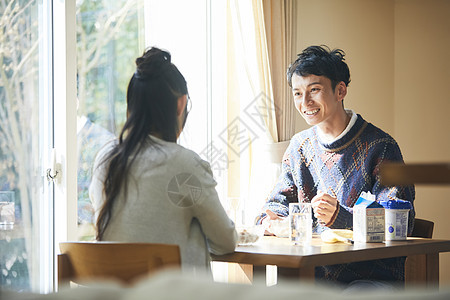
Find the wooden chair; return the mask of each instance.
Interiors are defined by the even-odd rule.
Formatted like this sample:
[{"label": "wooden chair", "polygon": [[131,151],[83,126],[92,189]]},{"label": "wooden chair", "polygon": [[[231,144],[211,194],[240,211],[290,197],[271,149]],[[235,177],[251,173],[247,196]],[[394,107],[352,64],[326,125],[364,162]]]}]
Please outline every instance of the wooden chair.
[{"label": "wooden chair", "polygon": [[[435,185],[446,184],[450,184],[450,163],[416,164],[390,163],[383,163],[380,168],[380,173],[381,183],[388,186],[393,185],[425,184],[431,184]],[[416,218],[414,224],[413,233],[409,236],[413,237],[432,238],[434,226],[434,222],[427,220]]]},{"label": "wooden chair", "polygon": [[[405,286],[414,288],[418,283],[424,281],[423,274],[424,274],[423,269],[428,267],[427,266],[424,255],[417,255],[407,257],[405,264]],[[412,234],[410,235],[411,237],[432,238],[434,226],[434,222],[427,220],[415,218],[414,226]],[[439,271],[440,270],[436,270],[438,275]]]},{"label": "wooden chair", "polygon": [[[385,185],[405,185],[414,184],[437,185],[446,185],[450,184],[450,163],[413,164],[391,163],[385,163],[380,168],[381,183]],[[405,285],[408,287],[415,287],[418,282],[423,282],[424,278],[421,278],[423,269],[429,268],[426,263],[425,257],[420,255],[408,257],[405,263]],[[434,228],[434,224],[432,221],[416,218],[414,224],[414,228],[411,237],[432,238]],[[438,260],[440,256],[436,255],[428,259]],[[434,270],[435,277],[439,275],[439,270]]]},{"label": "wooden chair", "polygon": [[413,237],[432,238],[434,227],[434,222],[428,220],[417,218],[415,218],[413,231],[410,236]]},{"label": "wooden chair", "polygon": [[128,285],[140,277],[144,276],[161,269],[170,267],[175,268],[180,268],[181,264],[180,250],[178,245],[139,243],[97,242],[64,242],[60,244],[61,254],[58,255],[58,283],[59,287],[68,286],[71,281],[76,283],[85,282],[92,280],[113,279]]}]

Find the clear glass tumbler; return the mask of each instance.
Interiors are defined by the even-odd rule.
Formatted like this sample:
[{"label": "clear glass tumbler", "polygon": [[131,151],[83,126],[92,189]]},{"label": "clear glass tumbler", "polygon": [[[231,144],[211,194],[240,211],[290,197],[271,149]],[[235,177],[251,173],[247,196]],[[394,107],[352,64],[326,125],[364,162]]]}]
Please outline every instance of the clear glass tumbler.
[{"label": "clear glass tumbler", "polygon": [[292,242],[296,245],[307,245],[311,243],[312,237],[312,208],[311,203],[289,203],[289,218],[290,238]]}]

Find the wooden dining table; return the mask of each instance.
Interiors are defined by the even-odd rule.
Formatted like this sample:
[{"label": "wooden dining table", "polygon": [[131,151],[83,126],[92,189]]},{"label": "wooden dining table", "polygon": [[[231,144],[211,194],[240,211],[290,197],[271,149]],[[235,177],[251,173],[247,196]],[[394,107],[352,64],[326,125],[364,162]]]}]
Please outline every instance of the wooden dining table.
[{"label": "wooden dining table", "polygon": [[287,238],[282,238],[270,236],[264,236],[254,244],[237,246],[236,250],[232,253],[223,255],[212,255],[212,261],[236,263],[242,273],[241,279],[236,282],[252,282],[254,272],[264,270],[264,266],[273,265],[277,266],[278,275],[282,277],[295,278],[305,281],[314,281],[314,271],[316,266],[338,264],[395,257],[406,256],[408,261],[405,273],[405,283],[407,287],[419,284],[429,287],[439,287],[439,252],[450,252],[450,240],[445,240],[418,238],[410,238],[400,241],[385,241],[381,243],[324,243],[319,236],[314,236],[310,244],[305,246],[295,245]]}]

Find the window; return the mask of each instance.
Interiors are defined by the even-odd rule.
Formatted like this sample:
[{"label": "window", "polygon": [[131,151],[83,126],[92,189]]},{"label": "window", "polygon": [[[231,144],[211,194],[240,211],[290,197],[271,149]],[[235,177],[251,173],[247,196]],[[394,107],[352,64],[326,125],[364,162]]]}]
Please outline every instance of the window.
[{"label": "window", "polygon": [[52,104],[51,93],[51,44],[49,26],[51,20],[50,7],[41,1],[27,0],[0,1],[0,22],[2,30],[0,37],[0,200],[0,287],[18,290],[47,292],[51,289],[52,271],[52,216],[53,210],[51,186],[44,177],[52,144],[51,115]]},{"label": "window", "polygon": [[[239,87],[248,84],[245,74],[249,69],[240,61],[247,61],[237,49],[238,38],[231,25],[235,22],[231,7],[239,2],[203,0],[195,1],[173,0],[168,1],[146,0],[91,1],[12,0],[0,2],[0,23],[4,33],[1,37],[0,110],[0,225],[0,285],[15,289],[47,292],[52,290],[54,261],[59,241],[76,239],[89,240],[94,239],[93,211],[88,194],[93,161],[99,148],[110,139],[118,135],[125,121],[127,84],[135,69],[134,61],[148,46],[156,46],[170,51],[174,62],[186,78],[193,107],[179,142],[209,161],[218,185],[217,189],[223,204],[232,218],[239,221],[238,209],[246,209],[246,218],[253,217],[256,207],[250,201],[249,185],[252,142],[256,136],[248,110],[254,98],[248,86],[244,90]],[[46,180],[45,173],[53,161],[60,164],[59,176],[54,182]],[[56,148],[53,160],[51,154],[51,148]],[[255,132],[261,138],[265,132]]]},{"label": "window", "polygon": [[77,1],[76,11],[77,55],[77,153],[78,160],[77,177],[78,212],[77,216],[78,232],[78,239],[85,240],[91,240],[95,237],[94,220],[94,211],[90,201],[88,189],[90,184],[93,163],[99,149],[110,140],[118,136],[125,121],[126,113],[126,93],[128,82],[135,69],[134,61],[136,57],[140,56],[144,48],[144,34],[143,2],[135,0],[121,0],[119,1]]},{"label": "window", "polygon": [[[212,6],[214,1],[194,1],[190,2],[181,0],[161,1],[153,0],[149,1],[123,0],[111,5],[110,1],[77,1],[77,57],[78,115],[77,120],[78,152],[78,239],[89,240],[94,238],[95,232],[93,221],[94,213],[88,194],[93,162],[98,151],[107,141],[119,134],[125,120],[126,112],[126,91],[128,83],[135,69],[134,59],[142,54],[145,48],[153,46],[168,50],[172,56],[172,60],[186,78],[193,107],[179,142],[207,159],[212,157],[212,138],[213,126],[221,125],[219,111],[223,106],[217,104],[225,103],[226,95],[223,91],[225,84],[224,66],[226,32],[224,26],[225,15],[217,17],[214,27],[211,23],[211,16],[213,12],[217,15],[224,2]],[[220,189],[224,189],[223,178],[226,178],[226,166],[217,165],[212,165]],[[224,56],[212,58],[213,50]],[[212,74],[217,77],[214,86],[211,80]],[[212,33],[221,30],[220,38]],[[216,112],[214,125],[212,121],[213,111]],[[184,20],[179,23],[172,20]]]},{"label": "window", "polygon": [[[93,210],[88,197],[92,163],[98,150],[106,141],[119,134],[126,114],[126,90],[128,82],[135,69],[134,61],[146,47],[154,46],[170,51],[173,61],[187,80],[192,106],[185,128],[179,142],[209,161],[218,185],[219,197],[232,218],[240,222],[250,222],[258,213],[267,191],[258,186],[263,182],[268,188],[271,184],[262,175],[264,169],[257,155],[270,137],[267,123],[274,123],[274,106],[269,97],[271,92],[270,80],[259,73],[266,72],[260,61],[267,58],[265,41],[258,40],[256,15],[261,16],[262,8],[255,4],[224,1],[185,1],[181,0],[159,1],[120,0],[113,5],[105,1],[77,1],[77,49],[78,115],[78,219],[80,239],[92,239],[94,235]],[[260,165],[257,173],[255,165]]]}]

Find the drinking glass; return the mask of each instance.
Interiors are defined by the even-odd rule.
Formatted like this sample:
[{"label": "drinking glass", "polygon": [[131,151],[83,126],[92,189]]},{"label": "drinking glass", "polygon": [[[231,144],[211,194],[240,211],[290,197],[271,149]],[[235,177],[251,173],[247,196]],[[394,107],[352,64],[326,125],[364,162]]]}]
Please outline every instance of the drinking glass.
[{"label": "drinking glass", "polygon": [[0,230],[11,229],[12,229],[13,226],[15,221],[15,209],[14,192],[12,191],[0,191]]},{"label": "drinking glass", "polygon": [[307,245],[311,243],[312,237],[312,208],[311,203],[289,203],[289,219],[290,237],[292,242],[296,245]]}]

